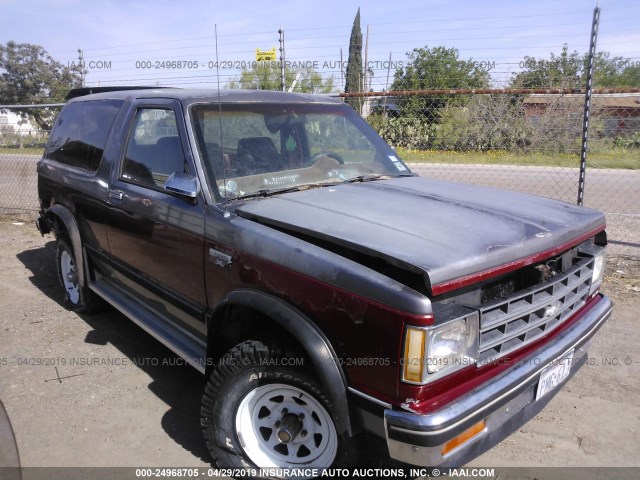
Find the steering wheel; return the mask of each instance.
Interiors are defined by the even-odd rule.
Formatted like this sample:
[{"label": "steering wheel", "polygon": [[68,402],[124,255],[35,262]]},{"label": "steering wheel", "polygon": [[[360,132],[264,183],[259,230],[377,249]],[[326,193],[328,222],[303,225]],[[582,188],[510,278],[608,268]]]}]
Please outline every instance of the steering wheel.
[{"label": "steering wheel", "polygon": [[328,157],[336,160],[340,165],[344,165],[344,159],[338,154],[332,151],[322,151],[313,155],[305,165],[308,166],[315,164],[319,158],[324,157]]}]

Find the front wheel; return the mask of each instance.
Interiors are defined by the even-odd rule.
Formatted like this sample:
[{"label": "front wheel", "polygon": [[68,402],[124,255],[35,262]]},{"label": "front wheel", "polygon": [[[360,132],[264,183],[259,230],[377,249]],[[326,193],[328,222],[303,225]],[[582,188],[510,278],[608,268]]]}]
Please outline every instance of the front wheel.
[{"label": "front wheel", "polygon": [[258,341],[246,341],[233,348],[220,361],[209,377],[203,397],[201,419],[204,437],[210,452],[219,466],[234,468],[328,468],[334,466],[343,466],[350,462],[350,438],[337,432],[327,398],[322,392],[315,380],[300,370],[282,366],[282,357],[275,354],[276,348],[270,348]]}]

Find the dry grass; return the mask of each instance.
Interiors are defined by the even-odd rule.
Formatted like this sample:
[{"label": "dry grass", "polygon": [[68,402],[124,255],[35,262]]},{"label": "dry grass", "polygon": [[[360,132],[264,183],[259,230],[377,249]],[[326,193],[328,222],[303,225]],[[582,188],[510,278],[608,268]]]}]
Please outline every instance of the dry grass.
[{"label": "dry grass", "polygon": [[606,292],[618,297],[632,298],[640,295],[640,257],[627,255],[612,255],[607,258],[607,263],[605,273],[605,278],[603,288]]}]

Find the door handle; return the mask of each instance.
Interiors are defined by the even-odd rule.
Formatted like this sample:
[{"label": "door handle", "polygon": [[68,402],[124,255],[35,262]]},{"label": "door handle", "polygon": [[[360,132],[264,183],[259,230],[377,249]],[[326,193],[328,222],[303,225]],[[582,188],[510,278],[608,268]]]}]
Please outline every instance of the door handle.
[{"label": "door handle", "polygon": [[109,198],[118,200],[122,200],[123,196],[124,195],[122,191],[114,190],[110,190],[108,196],[109,194]]}]

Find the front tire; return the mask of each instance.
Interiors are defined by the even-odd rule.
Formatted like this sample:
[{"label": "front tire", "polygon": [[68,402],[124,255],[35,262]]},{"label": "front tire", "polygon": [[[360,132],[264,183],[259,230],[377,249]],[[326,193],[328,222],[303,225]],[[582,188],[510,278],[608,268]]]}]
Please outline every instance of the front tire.
[{"label": "front tire", "polygon": [[337,433],[328,400],[315,380],[299,369],[280,365],[292,362],[282,362],[283,357],[277,354],[278,347],[268,347],[260,341],[246,341],[231,349],[220,361],[207,380],[201,408],[201,423],[206,444],[216,463],[222,468],[327,468],[346,465],[351,451],[349,437]]}]

